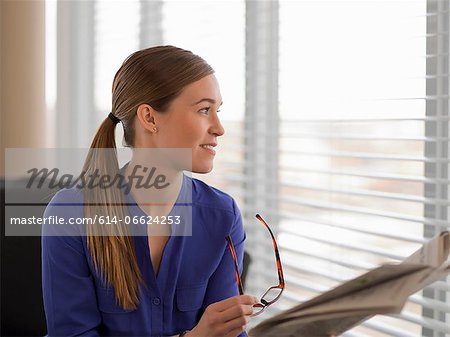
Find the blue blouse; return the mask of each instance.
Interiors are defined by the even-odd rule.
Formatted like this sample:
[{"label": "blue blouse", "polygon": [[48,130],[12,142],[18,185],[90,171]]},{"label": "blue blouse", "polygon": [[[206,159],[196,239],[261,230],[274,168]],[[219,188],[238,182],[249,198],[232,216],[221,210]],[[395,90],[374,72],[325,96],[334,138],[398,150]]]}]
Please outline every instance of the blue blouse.
[{"label": "blue blouse", "polygon": [[[151,261],[147,235],[133,236],[137,261],[147,287],[140,287],[140,302],[136,310],[125,310],[116,304],[113,288],[104,284],[100,276],[95,270],[87,245],[84,227],[73,225],[65,226],[63,230],[73,232],[61,235],[61,225],[56,236],[54,231],[56,226],[47,224],[43,226],[42,247],[43,295],[49,336],[171,336],[193,328],[198,322],[207,306],[238,294],[232,257],[225,239],[226,234],[231,236],[235,246],[241,273],[245,235],[239,210],[234,200],[228,195],[198,180],[184,175],[182,187],[176,203],[178,205],[183,197],[188,195],[192,202],[185,209],[189,209],[189,221],[192,225],[192,235],[186,236],[171,235],[164,249],[158,273],[155,275]],[[59,191],[53,198],[45,211],[44,218],[52,216],[62,218],[66,221],[70,218],[82,218],[84,214],[83,207],[83,195],[80,190],[73,188]],[[131,195],[127,194],[126,200],[130,217],[146,215],[136,204]],[[172,225],[172,234],[176,230]],[[73,235],[75,230],[80,235]],[[244,331],[240,336],[247,336]]]}]

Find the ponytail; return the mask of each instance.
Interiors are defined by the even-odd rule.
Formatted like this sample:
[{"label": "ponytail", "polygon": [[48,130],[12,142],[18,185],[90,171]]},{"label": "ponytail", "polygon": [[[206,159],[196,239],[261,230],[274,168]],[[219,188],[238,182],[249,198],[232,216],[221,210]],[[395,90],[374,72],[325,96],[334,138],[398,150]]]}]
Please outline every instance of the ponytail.
[{"label": "ponytail", "polygon": [[[137,263],[133,241],[129,230],[122,220],[114,224],[86,223],[87,245],[96,270],[102,277],[105,284],[113,287],[115,291],[116,301],[121,307],[127,310],[135,310],[139,302],[139,287],[143,279]],[[118,122],[107,116],[100,126],[92,142],[82,171],[88,176],[95,172],[98,176],[112,179],[119,174],[119,170],[115,140],[115,126]],[[113,187],[101,188],[102,180],[100,180],[98,188],[84,188],[84,205],[85,217],[91,219],[98,219],[102,216],[109,216],[109,219],[123,219],[127,213],[124,203],[124,197],[120,188]]]}]

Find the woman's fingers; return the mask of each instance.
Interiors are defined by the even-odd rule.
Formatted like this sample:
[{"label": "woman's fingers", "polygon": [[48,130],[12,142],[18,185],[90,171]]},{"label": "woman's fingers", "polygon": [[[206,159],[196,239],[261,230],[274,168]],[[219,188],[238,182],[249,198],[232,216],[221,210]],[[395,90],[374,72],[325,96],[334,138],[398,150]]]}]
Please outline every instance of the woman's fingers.
[{"label": "woman's fingers", "polygon": [[253,310],[252,307],[259,301],[254,296],[248,295],[238,295],[212,304],[207,307],[196,327],[191,332],[192,337],[203,336],[207,336],[211,337],[215,336],[220,337],[235,337],[245,330],[245,327],[248,323]]},{"label": "woman's fingers", "polygon": [[237,329],[243,326],[246,326],[250,320],[250,315],[239,315],[237,316],[236,316],[232,319],[224,323],[224,329],[226,333],[227,333],[232,330]]},{"label": "woman's fingers", "polygon": [[217,311],[224,311],[230,308],[231,307],[241,304],[246,304],[251,305],[255,304],[259,301],[256,297],[249,295],[240,295],[232,297],[231,297],[227,299],[211,304],[212,308]]},{"label": "woman's fingers", "polygon": [[244,330],[250,319],[250,315],[252,314],[253,310],[252,308],[254,303],[258,301],[256,298],[246,295],[248,296],[237,296],[228,301],[229,307],[223,311],[215,314],[220,316],[219,320],[222,324],[220,331],[226,336],[238,330],[238,334]]},{"label": "woman's fingers", "polygon": [[225,323],[226,322],[231,321],[237,317],[241,317],[246,315],[249,316],[253,313],[253,304],[237,304],[227,309],[222,312],[222,317]]}]

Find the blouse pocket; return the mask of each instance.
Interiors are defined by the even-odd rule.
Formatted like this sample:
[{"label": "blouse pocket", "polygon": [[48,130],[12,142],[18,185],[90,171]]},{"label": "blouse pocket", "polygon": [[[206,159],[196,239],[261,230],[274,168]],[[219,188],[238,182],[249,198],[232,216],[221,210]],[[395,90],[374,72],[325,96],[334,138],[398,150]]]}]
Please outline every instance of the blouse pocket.
[{"label": "blouse pocket", "polygon": [[177,306],[180,311],[190,311],[199,310],[202,306],[206,291],[207,283],[197,285],[187,286],[183,286],[176,289]]},{"label": "blouse pocket", "polygon": [[136,310],[126,310],[116,303],[115,294],[113,288],[109,288],[97,287],[97,291],[98,307],[100,311],[105,313],[122,314],[127,314]]}]

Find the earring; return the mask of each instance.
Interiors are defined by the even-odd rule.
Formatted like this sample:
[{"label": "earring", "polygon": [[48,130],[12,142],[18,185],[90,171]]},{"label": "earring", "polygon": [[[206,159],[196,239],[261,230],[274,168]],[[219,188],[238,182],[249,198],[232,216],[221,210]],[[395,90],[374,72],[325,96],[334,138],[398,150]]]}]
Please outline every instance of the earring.
[{"label": "earring", "polygon": [[155,126],[152,130],[155,134],[158,130]]}]

